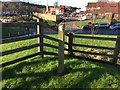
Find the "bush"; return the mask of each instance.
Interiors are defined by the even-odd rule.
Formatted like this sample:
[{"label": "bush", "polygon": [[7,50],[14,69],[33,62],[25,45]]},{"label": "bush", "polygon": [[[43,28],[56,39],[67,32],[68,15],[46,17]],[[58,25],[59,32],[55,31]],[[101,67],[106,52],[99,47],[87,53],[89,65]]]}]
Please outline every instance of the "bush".
[{"label": "bush", "polygon": [[119,20],[114,19],[111,21],[111,25],[112,25],[116,23],[120,22]]}]

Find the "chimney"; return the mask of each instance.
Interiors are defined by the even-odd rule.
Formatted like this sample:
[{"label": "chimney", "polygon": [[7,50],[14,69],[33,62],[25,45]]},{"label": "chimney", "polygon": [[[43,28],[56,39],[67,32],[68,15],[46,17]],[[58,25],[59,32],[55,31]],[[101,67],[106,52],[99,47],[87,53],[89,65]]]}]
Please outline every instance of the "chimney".
[{"label": "chimney", "polygon": [[46,0],[46,12],[48,12],[48,0]]}]

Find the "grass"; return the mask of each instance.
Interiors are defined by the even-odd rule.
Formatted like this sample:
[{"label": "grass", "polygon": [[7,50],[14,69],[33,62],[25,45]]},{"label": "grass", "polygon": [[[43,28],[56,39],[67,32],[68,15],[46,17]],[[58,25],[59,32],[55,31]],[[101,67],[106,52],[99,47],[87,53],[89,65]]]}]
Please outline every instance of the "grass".
[{"label": "grass", "polygon": [[43,23],[47,24],[49,26],[53,26],[53,28],[56,24],[56,22],[51,21],[47,20],[43,20]]},{"label": "grass", "polygon": [[[1,45],[2,47],[2,51],[12,50],[13,49],[20,48],[20,47],[32,45],[37,43],[37,39],[29,39],[31,40],[26,40],[17,42],[9,43],[10,44],[5,44]],[[33,49],[26,50],[24,51],[11,54],[7,55],[2,57],[2,61],[0,61],[0,63],[10,61],[15,59],[18,58],[32,54],[36,52],[37,52],[37,48],[33,48]],[[8,60],[8,58],[9,58],[9,59]]]},{"label": "grass", "polygon": [[96,20],[88,20],[76,22],[76,26],[77,26],[81,28],[85,25],[89,23],[88,22],[96,23],[107,22],[106,20],[102,19],[98,19]]},{"label": "grass", "polygon": [[[36,57],[14,64],[4,68],[2,68],[2,87],[0,87],[4,89],[7,88],[11,88],[11,89],[15,88],[17,89],[22,88],[27,90],[31,90],[37,88],[114,88],[116,89],[120,88],[120,67],[114,66],[113,65],[105,64],[97,62],[88,61],[77,59],[70,57],[65,57],[65,66],[66,70],[70,73],[63,75],[65,76],[59,76],[57,75],[58,57],[50,56],[45,56],[45,58],[43,60],[40,56],[36,56]],[[8,44],[6,44],[0,45],[1,47],[2,45],[2,51],[10,50],[13,49],[18,48],[23,46],[27,46],[35,44],[37,41],[37,39],[31,39],[29,40],[21,41]],[[2,63],[7,61],[10,60],[10,61],[16,58],[22,57],[33,53],[37,52],[37,48],[33,48],[35,49],[28,50],[14,54],[12,54],[2,57]],[[90,40],[79,39],[75,39],[74,41],[75,43],[88,44],[98,45],[96,46],[103,45],[114,47],[115,46],[115,42],[106,42],[100,41],[93,42]],[[53,41],[47,40],[49,39],[44,39],[44,42],[47,43],[58,46],[58,43]],[[45,50],[58,53],[58,50],[49,48],[50,47],[44,47]],[[53,34],[49,36],[51,36],[55,38],[57,38],[57,34]],[[117,36],[105,36],[103,35],[105,37],[111,37],[115,38]],[[75,49],[79,50],[81,49],[83,49],[79,47]],[[97,36],[101,36],[102,35],[97,35]]]},{"label": "grass", "polygon": [[[106,41],[106,40],[104,41],[104,40],[81,39],[81,38],[75,38],[74,41],[75,44],[85,44],[85,45],[93,45],[93,46],[104,46],[104,47],[113,47],[113,48],[115,47],[115,42],[114,41]],[[93,37],[106,37],[106,38],[116,38],[116,36],[110,36],[110,35],[95,35]],[[87,36],[92,36],[92,35],[87,35]],[[78,36],[81,35],[81,34],[78,34]],[[79,48],[79,49],[82,49],[82,48]],[[84,36],[84,34],[82,34]],[[85,36],[86,36],[86,35]]]},{"label": "grass", "polygon": [[2,73],[3,75],[2,80],[3,78],[2,84],[2,88],[18,89],[32,90],[36,88],[36,89],[43,88],[113,88],[117,89],[120,88],[120,67],[112,66],[112,65],[95,62],[88,61],[76,59],[68,57],[65,57],[65,67],[67,68],[66,70],[70,73],[63,75],[65,76],[58,76],[57,74],[58,58],[56,57],[51,58],[49,57],[42,59],[39,57],[34,57],[34,58],[27,60],[23,62],[19,63],[13,65],[2,69]]}]

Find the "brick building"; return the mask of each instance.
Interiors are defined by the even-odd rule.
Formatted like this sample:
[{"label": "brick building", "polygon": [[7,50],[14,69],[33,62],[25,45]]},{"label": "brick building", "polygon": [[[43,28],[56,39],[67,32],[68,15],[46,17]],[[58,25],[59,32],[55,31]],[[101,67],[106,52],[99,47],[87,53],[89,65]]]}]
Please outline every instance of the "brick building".
[{"label": "brick building", "polygon": [[91,2],[93,3],[88,3],[88,5],[86,7],[86,13],[91,14],[96,14],[108,16],[114,14],[114,18],[120,18],[120,3],[112,2]]},{"label": "brick building", "polygon": [[55,7],[53,6],[49,7],[49,12],[52,14],[64,14],[65,12],[65,6],[61,5],[59,7]]}]

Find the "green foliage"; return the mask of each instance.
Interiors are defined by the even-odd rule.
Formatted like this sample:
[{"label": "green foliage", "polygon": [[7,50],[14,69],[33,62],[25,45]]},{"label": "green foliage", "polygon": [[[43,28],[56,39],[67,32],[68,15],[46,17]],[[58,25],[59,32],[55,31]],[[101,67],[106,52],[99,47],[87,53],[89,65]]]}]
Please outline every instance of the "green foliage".
[{"label": "green foliage", "polygon": [[111,22],[111,26],[112,25],[116,23],[120,23],[120,20],[113,19]]}]

